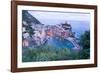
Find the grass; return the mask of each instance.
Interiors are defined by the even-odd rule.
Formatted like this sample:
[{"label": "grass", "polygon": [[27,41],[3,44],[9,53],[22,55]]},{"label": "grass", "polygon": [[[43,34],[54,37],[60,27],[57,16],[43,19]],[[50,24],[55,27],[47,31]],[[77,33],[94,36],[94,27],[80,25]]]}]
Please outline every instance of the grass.
[{"label": "grass", "polygon": [[51,61],[64,60],[72,60],[75,59],[73,60],[78,59],[78,53],[76,52],[71,51],[70,49],[64,48],[63,49],[51,47],[52,46],[39,46],[41,47],[33,48],[23,48],[22,59],[23,62],[28,62],[41,61]]}]

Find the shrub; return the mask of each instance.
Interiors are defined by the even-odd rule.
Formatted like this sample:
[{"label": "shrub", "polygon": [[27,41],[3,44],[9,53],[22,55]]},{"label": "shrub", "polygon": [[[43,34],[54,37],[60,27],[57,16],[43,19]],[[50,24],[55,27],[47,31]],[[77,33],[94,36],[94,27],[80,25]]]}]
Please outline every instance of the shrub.
[{"label": "shrub", "polygon": [[22,57],[23,57],[22,61],[25,62],[38,61],[50,61],[63,60],[68,60],[71,53],[71,51],[70,50],[65,48],[66,49],[59,49],[49,46],[41,46],[37,48],[33,48],[29,49],[31,48],[23,49],[24,50],[25,50]]},{"label": "shrub", "polygon": [[89,59],[90,57],[90,31],[85,31],[85,32],[82,36],[81,34],[80,40],[80,44],[83,48],[79,53],[79,58],[82,59]]}]

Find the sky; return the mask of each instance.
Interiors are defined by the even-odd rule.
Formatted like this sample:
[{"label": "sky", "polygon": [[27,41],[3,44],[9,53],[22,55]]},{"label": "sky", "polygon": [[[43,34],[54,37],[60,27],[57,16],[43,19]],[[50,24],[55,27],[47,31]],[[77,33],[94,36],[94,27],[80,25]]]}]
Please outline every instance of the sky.
[{"label": "sky", "polygon": [[51,12],[47,11],[49,12],[41,11],[34,11],[30,10],[32,11],[28,11],[31,15],[37,18],[41,23],[49,25],[55,25],[61,23],[63,23],[65,21],[85,21],[89,22],[90,18],[90,15],[87,13],[77,13],[65,12],[67,13],[63,12]]},{"label": "sky", "polygon": [[72,30],[78,34],[83,33],[85,31],[90,29],[90,14],[88,13],[80,13],[76,12],[78,13],[74,12],[76,13],[68,12],[54,12],[50,11],[52,12],[48,11],[33,11],[32,10],[28,11],[28,12],[37,19],[43,24],[48,25],[56,25],[62,23],[64,23],[66,20],[70,25],[71,23],[72,29]]}]

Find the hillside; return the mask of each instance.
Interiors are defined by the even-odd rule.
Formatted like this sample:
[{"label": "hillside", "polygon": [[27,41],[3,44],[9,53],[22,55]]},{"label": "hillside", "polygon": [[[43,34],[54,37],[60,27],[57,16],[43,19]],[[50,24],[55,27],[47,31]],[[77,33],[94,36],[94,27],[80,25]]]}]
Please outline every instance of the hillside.
[{"label": "hillside", "polygon": [[22,13],[22,20],[27,22],[28,24],[32,23],[37,24],[41,24],[37,19],[30,14],[29,14],[27,10],[23,10]]}]

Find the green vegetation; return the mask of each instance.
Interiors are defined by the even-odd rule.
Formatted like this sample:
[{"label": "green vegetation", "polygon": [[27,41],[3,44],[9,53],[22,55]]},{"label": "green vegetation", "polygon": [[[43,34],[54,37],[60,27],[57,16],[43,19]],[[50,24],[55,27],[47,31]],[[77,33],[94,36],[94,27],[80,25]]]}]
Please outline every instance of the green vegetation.
[{"label": "green vegetation", "polygon": [[80,45],[81,45],[83,49],[79,52],[79,58],[82,59],[89,59],[90,57],[90,31],[85,31],[85,32],[82,36],[81,34],[80,41]]},{"label": "green vegetation", "polygon": [[43,47],[45,46],[41,46],[37,48],[27,48],[23,49],[23,54],[22,61],[25,62],[39,61],[51,61],[64,60],[68,60],[77,59],[78,58],[77,55],[78,57],[77,53],[73,52],[73,54],[71,50],[66,48],[64,49],[54,48],[50,46],[47,46]]}]

